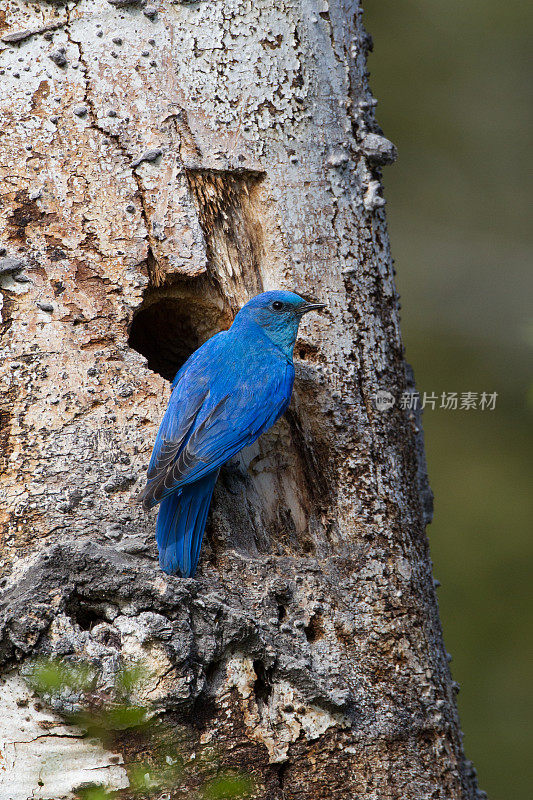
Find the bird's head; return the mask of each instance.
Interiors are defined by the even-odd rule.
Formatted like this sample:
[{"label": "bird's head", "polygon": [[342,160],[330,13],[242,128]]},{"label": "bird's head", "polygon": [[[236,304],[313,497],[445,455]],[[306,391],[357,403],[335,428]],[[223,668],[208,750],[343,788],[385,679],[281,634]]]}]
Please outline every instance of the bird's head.
[{"label": "bird's head", "polygon": [[295,293],[283,290],[273,290],[258,295],[248,302],[237,314],[234,324],[246,324],[252,322],[258,325],[277,347],[281,349],[288,358],[292,358],[292,354],[301,318],[306,313],[313,310],[319,310],[325,307],[323,303],[310,303]]}]

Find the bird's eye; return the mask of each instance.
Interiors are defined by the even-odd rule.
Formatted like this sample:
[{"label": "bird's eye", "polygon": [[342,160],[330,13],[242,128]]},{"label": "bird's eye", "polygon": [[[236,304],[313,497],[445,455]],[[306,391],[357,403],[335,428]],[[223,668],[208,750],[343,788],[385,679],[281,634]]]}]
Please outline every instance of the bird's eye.
[{"label": "bird's eye", "polygon": [[277,311],[279,311],[283,309],[284,305],[281,301],[274,301],[272,304],[272,308]]}]

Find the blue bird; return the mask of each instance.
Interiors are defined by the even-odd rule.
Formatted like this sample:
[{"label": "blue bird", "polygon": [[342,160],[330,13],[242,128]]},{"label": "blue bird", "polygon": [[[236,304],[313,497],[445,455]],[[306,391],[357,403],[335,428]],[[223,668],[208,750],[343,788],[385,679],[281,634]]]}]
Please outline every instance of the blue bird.
[{"label": "blue bird", "polygon": [[159,429],[147,473],[147,483],[140,497],[146,511],[160,503],[156,526],[156,538],[161,569],[167,573],[190,577],[195,574],[212,494],[221,466],[273,425],[288,407],[294,382],[293,350],[301,317],[309,311],[324,308],[324,304],[310,303],[290,291],[275,290],[263,293],[250,300],[237,314],[229,330],[214,335],[189,357],[174,379],[169,404]]}]

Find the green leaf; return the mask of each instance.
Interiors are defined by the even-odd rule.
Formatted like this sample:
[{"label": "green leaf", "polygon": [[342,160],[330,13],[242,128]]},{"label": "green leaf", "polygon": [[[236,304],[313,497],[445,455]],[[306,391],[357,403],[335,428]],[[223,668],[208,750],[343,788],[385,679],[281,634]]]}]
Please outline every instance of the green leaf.
[{"label": "green leaf", "polygon": [[94,681],[94,670],[87,664],[76,664],[56,659],[44,659],[35,662],[30,666],[30,671],[26,678],[31,687],[40,695],[58,695],[66,689],[79,692],[89,691]]},{"label": "green leaf", "polygon": [[107,733],[132,729],[146,728],[150,722],[148,710],[144,707],[125,704],[111,704],[101,709],[85,709],[69,716],[71,723],[75,724],[96,736],[103,736]]},{"label": "green leaf", "polygon": [[136,794],[146,794],[161,787],[155,776],[152,765],[142,762],[139,763],[132,764],[127,767],[128,778],[130,785],[130,791]]},{"label": "green leaf", "polygon": [[121,691],[125,694],[128,695],[141,683],[149,677],[150,672],[142,662],[136,662],[130,666],[122,668],[117,674],[115,684],[117,690]]},{"label": "green leaf", "polygon": [[82,788],[75,790],[78,800],[109,800],[116,794],[113,792],[109,792],[104,786],[95,784],[91,786],[85,786]]},{"label": "green leaf", "polygon": [[208,782],[204,787],[203,792],[205,800],[230,800],[233,798],[247,798],[253,792],[254,786],[250,778],[243,776],[226,774],[217,777]]}]

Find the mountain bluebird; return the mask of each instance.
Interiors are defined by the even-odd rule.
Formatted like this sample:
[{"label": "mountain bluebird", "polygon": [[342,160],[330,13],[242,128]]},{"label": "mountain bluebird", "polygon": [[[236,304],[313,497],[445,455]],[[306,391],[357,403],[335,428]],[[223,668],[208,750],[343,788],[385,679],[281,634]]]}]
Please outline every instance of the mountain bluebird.
[{"label": "mountain bluebird", "polygon": [[309,311],[324,308],[323,304],[307,302],[298,295],[288,291],[275,290],[263,293],[250,300],[237,314],[229,330],[214,335],[189,357],[174,379],[169,404],[159,429],[147,473],[147,483],[140,498],[146,510],[160,503],[156,526],[156,537],[161,568],[167,573],[189,577],[195,574],[212,494],[221,466],[247,445],[251,444],[281,416],[288,407],[294,382],[293,350],[301,317]]}]

